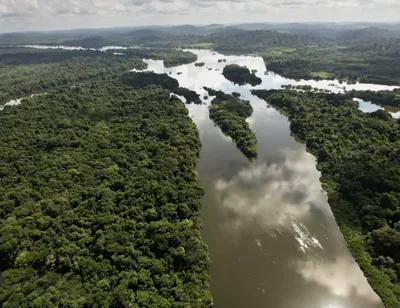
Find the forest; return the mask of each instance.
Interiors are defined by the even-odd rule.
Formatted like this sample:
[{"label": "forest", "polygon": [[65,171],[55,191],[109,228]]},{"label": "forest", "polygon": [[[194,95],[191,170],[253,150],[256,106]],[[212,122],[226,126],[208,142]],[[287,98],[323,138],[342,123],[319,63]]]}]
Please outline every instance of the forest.
[{"label": "forest", "polygon": [[246,121],[246,119],[252,115],[253,109],[249,101],[242,100],[232,95],[205,87],[210,96],[216,96],[211,102],[209,109],[209,113],[210,117],[217,126],[221,128],[222,132],[229,136],[236,144],[239,150],[248,158],[253,158],[257,156],[257,142],[256,137]]},{"label": "forest", "polygon": [[120,78],[121,82],[132,87],[137,88],[141,88],[147,86],[156,85],[169,90],[175,94],[182,96],[186,99],[187,104],[193,103],[198,104],[202,104],[200,97],[196,92],[183,87],[179,87],[179,82],[175,79],[171,77],[166,74],[158,74],[151,72],[130,72],[122,74]]},{"label": "forest", "polygon": [[253,73],[251,73],[249,69],[246,67],[235,64],[229,64],[231,65],[226,65],[223,70],[223,74],[226,79],[230,80],[230,81],[239,85],[249,84],[253,86],[255,86],[261,84],[262,80]]},{"label": "forest", "polygon": [[124,55],[114,55],[114,49],[107,52],[84,50],[69,51],[65,50],[42,50],[27,48],[0,48],[0,103],[5,102],[11,99],[20,98],[33,93],[41,93],[58,87],[75,86],[92,79],[112,79],[114,75],[120,72],[136,69],[141,70],[147,67],[141,58],[148,58],[156,60],[164,60],[165,66],[170,66],[194,62],[197,60],[197,56],[192,53],[179,50],[169,50],[163,49],[156,51],[149,49],[142,51],[124,51]]},{"label": "forest", "polygon": [[397,68],[400,64],[399,56],[394,56],[384,55],[377,53],[362,51],[355,51],[348,48],[339,47],[317,46],[290,49],[276,48],[268,50],[262,54],[265,63],[268,70],[289,78],[298,79],[337,79],[351,83],[359,82],[364,83],[372,83],[390,85],[400,85],[400,75]]},{"label": "forest", "polygon": [[96,79],[72,88],[60,88],[45,95],[26,99],[21,106],[7,107],[0,114],[1,143],[0,162],[0,248],[2,280],[0,291],[0,306],[8,307],[212,307],[212,300],[209,289],[209,260],[207,249],[201,238],[200,199],[203,195],[195,169],[200,149],[200,142],[198,132],[183,103],[157,84],[132,86],[122,77],[108,80]]},{"label": "forest", "polygon": [[251,92],[284,112],[289,118],[291,131],[305,141],[308,149],[317,159],[317,168],[322,172],[321,180],[323,187],[328,193],[329,203],[350,249],[373,288],[382,299],[386,306],[391,308],[400,307],[400,146],[400,120],[393,119],[390,114],[382,110],[370,113],[364,113],[358,109],[356,104],[348,94],[317,93],[308,91],[304,92],[289,90],[254,90]]},{"label": "forest", "polygon": [[400,107],[400,89],[395,89],[392,91],[357,91],[353,90],[346,93],[354,98],[359,98],[365,101],[370,101],[377,105],[386,106]]}]

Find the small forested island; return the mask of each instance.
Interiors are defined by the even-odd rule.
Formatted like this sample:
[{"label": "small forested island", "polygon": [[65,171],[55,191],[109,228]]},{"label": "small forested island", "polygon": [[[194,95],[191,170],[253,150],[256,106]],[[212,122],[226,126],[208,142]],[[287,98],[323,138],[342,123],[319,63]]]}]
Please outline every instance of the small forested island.
[{"label": "small forested island", "polygon": [[151,85],[157,85],[165,89],[172,91],[179,87],[179,83],[176,79],[171,77],[166,74],[157,74],[153,72],[129,72],[121,75],[120,79],[122,83],[129,86],[137,89],[145,87]]},{"label": "small forested island", "polygon": [[202,102],[200,98],[200,95],[194,91],[183,87],[179,87],[172,90],[173,93],[184,97],[186,99],[186,103],[191,104],[189,103],[199,104],[197,105],[202,104]]},{"label": "small forested island", "polygon": [[196,65],[195,66],[199,67],[203,67],[205,64],[205,62],[198,62],[194,64]]},{"label": "small forested island", "polygon": [[400,146],[400,120],[393,119],[390,114],[382,110],[370,113],[364,113],[357,108],[349,94],[333,94],[309,92],[301,92],[290,90],[253,90],[252,93],[265,100],[270,104],[279,108],[289,117],[292,132],[305,141],[308,150],[317,157],[317,166],[322,174],[321,181],[329,197],[329,203],[350,249],[373,288],[382,299],[386,306],[391,308],[400,307]]},{"label": "small forested island", "polygon": [[123,83],[130,86],[134,88],[140,88],[151,85],[156,85],[169,90],[174,93],[178,95],[183,96],[188,104],[193,103],[198,104],[202,104],[200,97],[196,92],[183,87],[179,87],[179,83],[176,79],[171,77],[166,74],[157,74],[153,72],[129,72],[125,73],[120,77],[122,82]]},{"label": "small forested island", "polygon": [[231,64],[226,66],[225,66],[223,70],[223,74],[225,78],[239,85],[250,84],[254,86],[261,84],[262,80],[253,73],[251,73],[249,69],[246,67],[235,64]]},{"label": "small forested island", "polygon": [[209,108],[209,113],[210,117],[221,129],[224,133],[231,137],[245,156],[249,158],[253,158],[257,156],[257,152],[256,148],[257,142],[256,137],[246,121],[246,119],[252,115],[253,109],[250,102],[238,99],[232,95],[205,87],[211,96],[217,96],[211,101],[211,105]]}]

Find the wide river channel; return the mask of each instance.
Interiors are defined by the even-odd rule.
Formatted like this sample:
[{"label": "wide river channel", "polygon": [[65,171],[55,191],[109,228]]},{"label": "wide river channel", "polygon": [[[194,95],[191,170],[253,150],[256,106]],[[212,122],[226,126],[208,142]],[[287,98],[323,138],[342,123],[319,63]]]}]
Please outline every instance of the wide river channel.
[{"label": "wide river channel", "polygon": [[[248,120],[258,139],[258,158],[250,162],[208,117],[208,106],[212,98],[204,99],[205,105],[187,105],[190,113],[200,132],[202,147],[198,168],[201,184],[205,191],[202,204],[203,237],[208,246],[211,259],[211,288],[216,308],[329,308],[367,308],[383,307],[379,298],[369,285],[348,249],[327,201],[327,196],[319,181],[320,174],[316,169],[315,157],[306,152],[305,145],[291,135],[287,118],[263,101],[250,94],[251,86],[238,86],[225,79],[222,74],[223,67],[228,64],[235,63],[257,70],[257,74],[264,82],[255,88],[268,89],[279,88],[283,85],[293,85],[306,84],[336,92],[346,89],[367,89],[372,90],[393,89],[385,86],[361,84],[349,85],[335,81],[293,81],[266,71],[265,65],[261,57],[241,56],[226,56],[207,50],[190,50],[198,56],[198,62],[205,62],[204,67],[197,67],[194,63],[166,69],[162,61],[146,60],[149,70],[159,73],[166,73],[177,79],[181,86],[194,90],[203,96],[208,94],[202,88],[206,86],[229,93],[234,91],[241,93],[243,99],[249,100],[254,108],[254,113]],[[360,109],[364,105],[369,106],[367,102],[360,102]]]},{"label": "wide river channel", "polygon": [[[210,51],[190,50],[198,55],[198,62],[206,62],[202,68],[191,64],[165,69],[161,61],[146,60],[149,70],[159,73],[166,73],[177,79],[181,86],[194,90],[203,96],[208,94],[202,88],[206,86],[229,93],[234,91],[241,93],[243,99],[249,100],[254,108],[254,113],[248,120],[258,139],[258,158],[254,161],[249,161],[209,118],[208,106],[212,98],[205,100],[206,105],[187,105],[200,133],[202,147],[198,169],[202,186],[205,190],[202,209],[203,237],[209,248],[211,260],[211,287],[216,308],[259,308],[263,307],[282,308],[349,308],[384,307],[349,252],[327,201],[327,196],[319,181],[320,174],[316,169],[316,159],[306,151],[305,146],[291,135],[287,118],[263,101],[250,94],[251,86],[238,86],[225,79],[222,74],[223,67],[228,64],[235,63],[257,70],[257,75],[263,79],[262,85],[255,87],[264,89],[279,88],[285,84],[307,84],[337,92],[346,89],[367,89],[376,90],[390,88],[376,85],[347,85],[332,81],[307,81],[297,82],[266,72],[265,64],[260,57],[239,56],[224,56]],[[226,63],[217,61],[226,58]]]}]

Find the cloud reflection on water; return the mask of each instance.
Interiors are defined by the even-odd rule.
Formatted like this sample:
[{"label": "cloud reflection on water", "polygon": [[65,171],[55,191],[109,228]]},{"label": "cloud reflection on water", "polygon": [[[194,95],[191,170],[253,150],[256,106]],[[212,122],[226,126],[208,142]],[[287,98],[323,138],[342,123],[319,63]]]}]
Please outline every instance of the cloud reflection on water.
[{"label": "cloud reflection on water", "polygon": [[380,301],[378,296],[373,292],[371,292],[371,288],[364,276],[362,274],[354,260],[343,256],[341,256],[328,262],[325,260],[309,260],[296,262],[295,269],[305,280],[314,282],[329,289],[331,293],[339,297],[347,297],[355,293],[360,297],[363,297],[367,299],[372,303],[378,304]]},{"label": "cloud reflection on water", "polygon": [[319,175],[315,167],[315,158],[304,151],[284,151],[285,161],[281,164],[253,163],[229,180],[221,178],[216,181],[215,186],[224,209],[229,215],[229,225],[239,229],[255,223],[267,228],[292,229],[292,220],[298,221],[310,215],[311,208],[315,207],[324,211],[327,198],[318,180]]}]

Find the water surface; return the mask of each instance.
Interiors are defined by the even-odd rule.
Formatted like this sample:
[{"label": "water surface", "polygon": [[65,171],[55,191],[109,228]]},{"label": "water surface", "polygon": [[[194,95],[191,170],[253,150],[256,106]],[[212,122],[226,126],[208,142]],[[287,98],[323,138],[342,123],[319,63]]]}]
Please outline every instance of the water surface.
[{"label": "water surface", "polygon": [[[199,130],[202,143],[202,147],[198,169],[202,185],[205,189],[202,214],[204,239],[208,245],[211,259],[211,286],[216,308],[228,308],[258,307],[291,308],[330,307],[334,308],[357,307],[383,307],[378,297],[371,288],[348,250],[327,202],[327,197],[319,181],[320,173],[316,170],[314,157],[306,152],[305,146],[291,137],[288,120],[276,110],[250,93],[251,86],[238,86],[225,79],[221,73],[225,64],[236,63],[257,70],[257,74],[264,81],[257,88],[269,89],[279,88],[284,84],[307,84],[337,92],[342,91],[343,87],[359,89],[365,88],[384,89],[389,87],[373,85],[345,85],[338,82],[293,81],[271,73],[265,74],[265,66],[261,57],[224,56],[207,51],[191,50],[199,56],[198,61],[207,63],[204,67],[196,67],[193,63],[172,68],[164,68],[162,61],[146,60],[149,69],[158,73],[166,73],[177,79],[182,86],[206,95],[203,85],[230,93],[234,91],[241,93],[243,98],[249,100],[254,108],[254,113],[248,120],[258,139],[258,158],[250,163],[236,147],[230,138],[222,134],[209,118],[207,106],[212,98],[205,100],[207,105],[188,105],[189,111]],[[217,63],[220,58],[228,59],[226,63]]]}]

